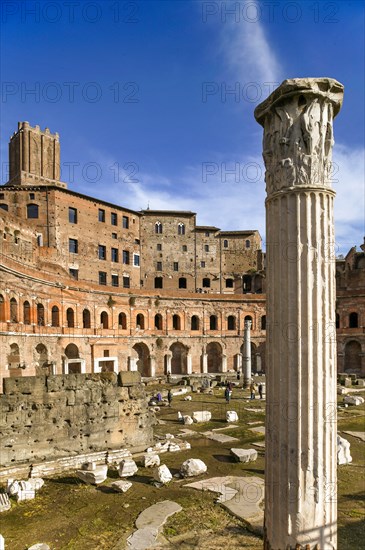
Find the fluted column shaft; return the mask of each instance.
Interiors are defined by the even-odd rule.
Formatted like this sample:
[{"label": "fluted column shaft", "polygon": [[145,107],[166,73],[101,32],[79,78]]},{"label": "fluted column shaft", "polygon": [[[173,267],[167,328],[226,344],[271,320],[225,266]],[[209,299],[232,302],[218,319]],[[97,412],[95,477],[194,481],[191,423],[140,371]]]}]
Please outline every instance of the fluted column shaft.
[{"label": "fluted column shaft", "polygon": [[248,387],[251,381],[252,376],[251,365],[251,345],[250,334],[251,324],[252,324],[250,320],[246,320],[244,323],[244,334],[243,355],[243,359],[244,383],[244,387]]},{"label": "fluted column shaft", "polygon": [[267,348],[265,506],[265,550],[313,549],[328,550],[337,548],[336,454],[336,430],[335,284],[333,198],[330,180],[333,118],[340,109],[343,92],[342,86],[332,79],[296,79],[284,82],[255,112],[256,119],[264,126],[264,156],[266,168],[267,198],[266,203],[267,257]]}]

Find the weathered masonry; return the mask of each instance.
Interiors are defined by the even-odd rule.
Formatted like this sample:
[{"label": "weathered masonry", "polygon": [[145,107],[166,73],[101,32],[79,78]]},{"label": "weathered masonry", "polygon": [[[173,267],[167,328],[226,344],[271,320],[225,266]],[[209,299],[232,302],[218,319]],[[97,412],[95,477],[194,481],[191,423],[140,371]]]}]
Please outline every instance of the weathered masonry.
[{"label": "weathered masonry", "polygon": [[4,468],[22,463],[34,463],[42,461],[126,447],[141,450],[149,446],[152,441],[152,419],[149,411],[139,373],[122,373],[118,376],[112,372],[100,374],[83,374],[10,378],[4,380],[4,392],[0,397],[0,449],[0,467]]}]

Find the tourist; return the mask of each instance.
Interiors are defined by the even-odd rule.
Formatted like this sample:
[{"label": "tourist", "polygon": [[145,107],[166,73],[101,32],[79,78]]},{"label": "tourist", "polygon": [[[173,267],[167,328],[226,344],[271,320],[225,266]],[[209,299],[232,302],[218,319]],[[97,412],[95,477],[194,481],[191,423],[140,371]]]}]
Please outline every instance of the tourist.
[{"label": "tourist", "polygon": [[160,402],[162,401],[162,396],[160,392],[158,392],[156,398],[157,396],[157,401]]},{"label": "tourist", "polygon": [[250,400],[255,399],[256,387],[254,382],[252,381],[250,385],[250,394],[251,392]]},{"label": "tourist", "polygon": [[239,369],[237,372],[237,380],[240,381],[241,376],[241,372]]},{"label": "tourist", "polygon": [[225,395],[226,403],[229,403],[232,391],[231,393],[231,391],[228,384],[227,385],[225,389]]},{"label": "tourist", "polygon": [[171,404],[173,397],[173,395],[170,389],[168,392],[168,393],[167,397],[169,405],[171,408]]},{"label": "tourist", "polygon": [[258,387],[258,391],[259,393],[260,399],[263,399],[263,385],[261,382]]}]

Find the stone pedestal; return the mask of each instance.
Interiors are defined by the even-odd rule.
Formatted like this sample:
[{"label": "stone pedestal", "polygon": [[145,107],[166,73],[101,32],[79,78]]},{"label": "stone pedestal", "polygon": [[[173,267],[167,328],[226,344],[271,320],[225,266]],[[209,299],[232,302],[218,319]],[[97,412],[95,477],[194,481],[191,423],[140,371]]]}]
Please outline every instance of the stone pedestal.
[{"label": "stone pedestal", "polygon": [[264,127],[263,152],[266,167],[267,313],[267,387],[264,548],[270,550],[307,549],[337,549],[336,455],[336,375],[335,320],[335,270],[333,205],[334,193],[331,187],[331,152],[333,143],[332,122],[340,109],[343,95],[343,86],[330,78],[286,80],[255,111],[256,120]]},{"label": "stone pedestal", "polygon": [[243,363],[244,387],[249,387],[252,375],[251,368],[251,350],[250,331],[252,323],[249,319],[244,322],[244,336],[243,355],[242,359]]}]

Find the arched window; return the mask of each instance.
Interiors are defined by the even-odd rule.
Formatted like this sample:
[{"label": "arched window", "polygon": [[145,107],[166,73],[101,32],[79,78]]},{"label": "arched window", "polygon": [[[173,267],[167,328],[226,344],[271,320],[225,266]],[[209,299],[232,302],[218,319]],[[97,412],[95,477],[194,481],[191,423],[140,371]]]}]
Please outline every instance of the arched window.
[{"label": "arched window", "polygon": [[250,240],[247,239],[245,242],[245,246],[246,248],[250,248],[251,242],[250,244]]},{"label": "arched window", "polygon": [[162,316],[161,314],[156,314],[154,320],[154,325],[156,330],[161,330],[163,329],[163,325]]},{"label": "arched window", "polygon": [[243,278],[243,291],[244,293],[251,292],[252,280],[250,275],[244,275]]},{"label": "arched window", "polygon": [[355,312],[351,312],[349,316],[349,328],[358,328],[358,314]]},{"label": "arched window", "polygon": [[228,241],[226,238],[223,242],[223,246],[224,248],[228,248]]},{"label": "arched window", "polygon": [[340,328],[340,316],[337,312],[336,315],[336,329]]},{"label": "arched window", "polygon": [[82,317],[83,315],[83,328],[91,328],[91,319],[90,312],[88,309],[84,309],[83,312]]},{"label": "arched window", "polygon": [[109,327],[108,316],[107,312],[103,311],[100,316],[100,323],[103,329],[108,329]]},{"label": "arched window", "polygon": [[20,365],[20,352],[18,344],[14,343],[10,345],[10,352],[8,356],[8,360],[9,366],[10,369],[14,368],[18,368]]},{"label": "arched window", "polygon": [[39,216],[39,209],[38,205],[34,204],[28,204],[27,207],[27,218],[30,219],[37,219]]},{"label": "arched window", "polygon": [[181,325],[180,316],[176,314],[174,314],[173,317],[173,329],[176,330],[181,330]]},{"label": "arched window", "polygon": [[59,309],[57,306],[53,306],[51,312],[51,325],[54,327],[59,327]]},{"label": "arched window", "polygon": [[202,287],[205,288],[210,288],[210,283],[211,283],[209,278],[203,278],[202,283]]},{"label": "arched window", "polygon": [[187,279],[184,277],[180,277],[179,280],[179,288],[182,289],[186,289],[187,287]]},{"label": "arched window", "polygon": [[30,303],[27,301],[26,300],[23,304],[23,322],[25,325],[29,325],[31,321],[30,320]]},{"label": "arched window", "polygon": [[10,301],[10,321],[16,323],[18,322],[18,307],[17,302],[15,298],[12,298]]},{"label": "arched window", "polygon": [[160,223],[159,221],[155,223],[155,233],[158,234],[162,234],[163,227],[161,221]]},{"label": "arched window", "polygon": [[155,277],[154,282],[154,288],[158,289],[162,289],[163,287],[163,277]]},{"label": "arched window", "polygon": [[6,211],[8,211],[8,205],[5,203],[1,203],[0,205],[0,209],[2,209]]},{"label": "arched window", "polygon": [[261,318],[261,330],[266,330],[266,315],[263,315]]},{"label": "arched window", "polygon": [[69,328],[73,328],[74,326],[74,311],[72,308],[68,308],[66,312],[66,316],[67,326]]},{"label": "arched window", "polygon": [[127,328],[127,318],[125,313],[124,312],[120,312],[118,318],[118,325],[122,330],[126,330]]},{"label": "arched window", "polygon": [[37,325],[40,326],[44,326],[45,324],[45,312],[43,304],[39,303],[38,305],[37,303]]},{"label": "arched window", "polygon": [[210,330],[217,330],[217,317],[215,315],[211,315],[210,318]]},{"label": "arched window", "polygon": [[192,331],[199,330],[199,317],[197,315],[193,315],[191,318],[191,329]]},{"label": "arched window", "polygon": [[0,322],[5,322],[5,303],[4,298],[0,293]]},{"label": "arched window", "polygon": [[144,315],[140,313],[136,315],[136,322],[137,328],[144,329]]},{"label": "arched window", "polygon": [[178,235],[185,235],[185,226],[184,224],[180,222],[178,225]]},{"label": "arched window", "polygon": [[227,329],[230,330],[235,330],[236,328],[236,320],[235,316],[231,315],[227,317]]}]

